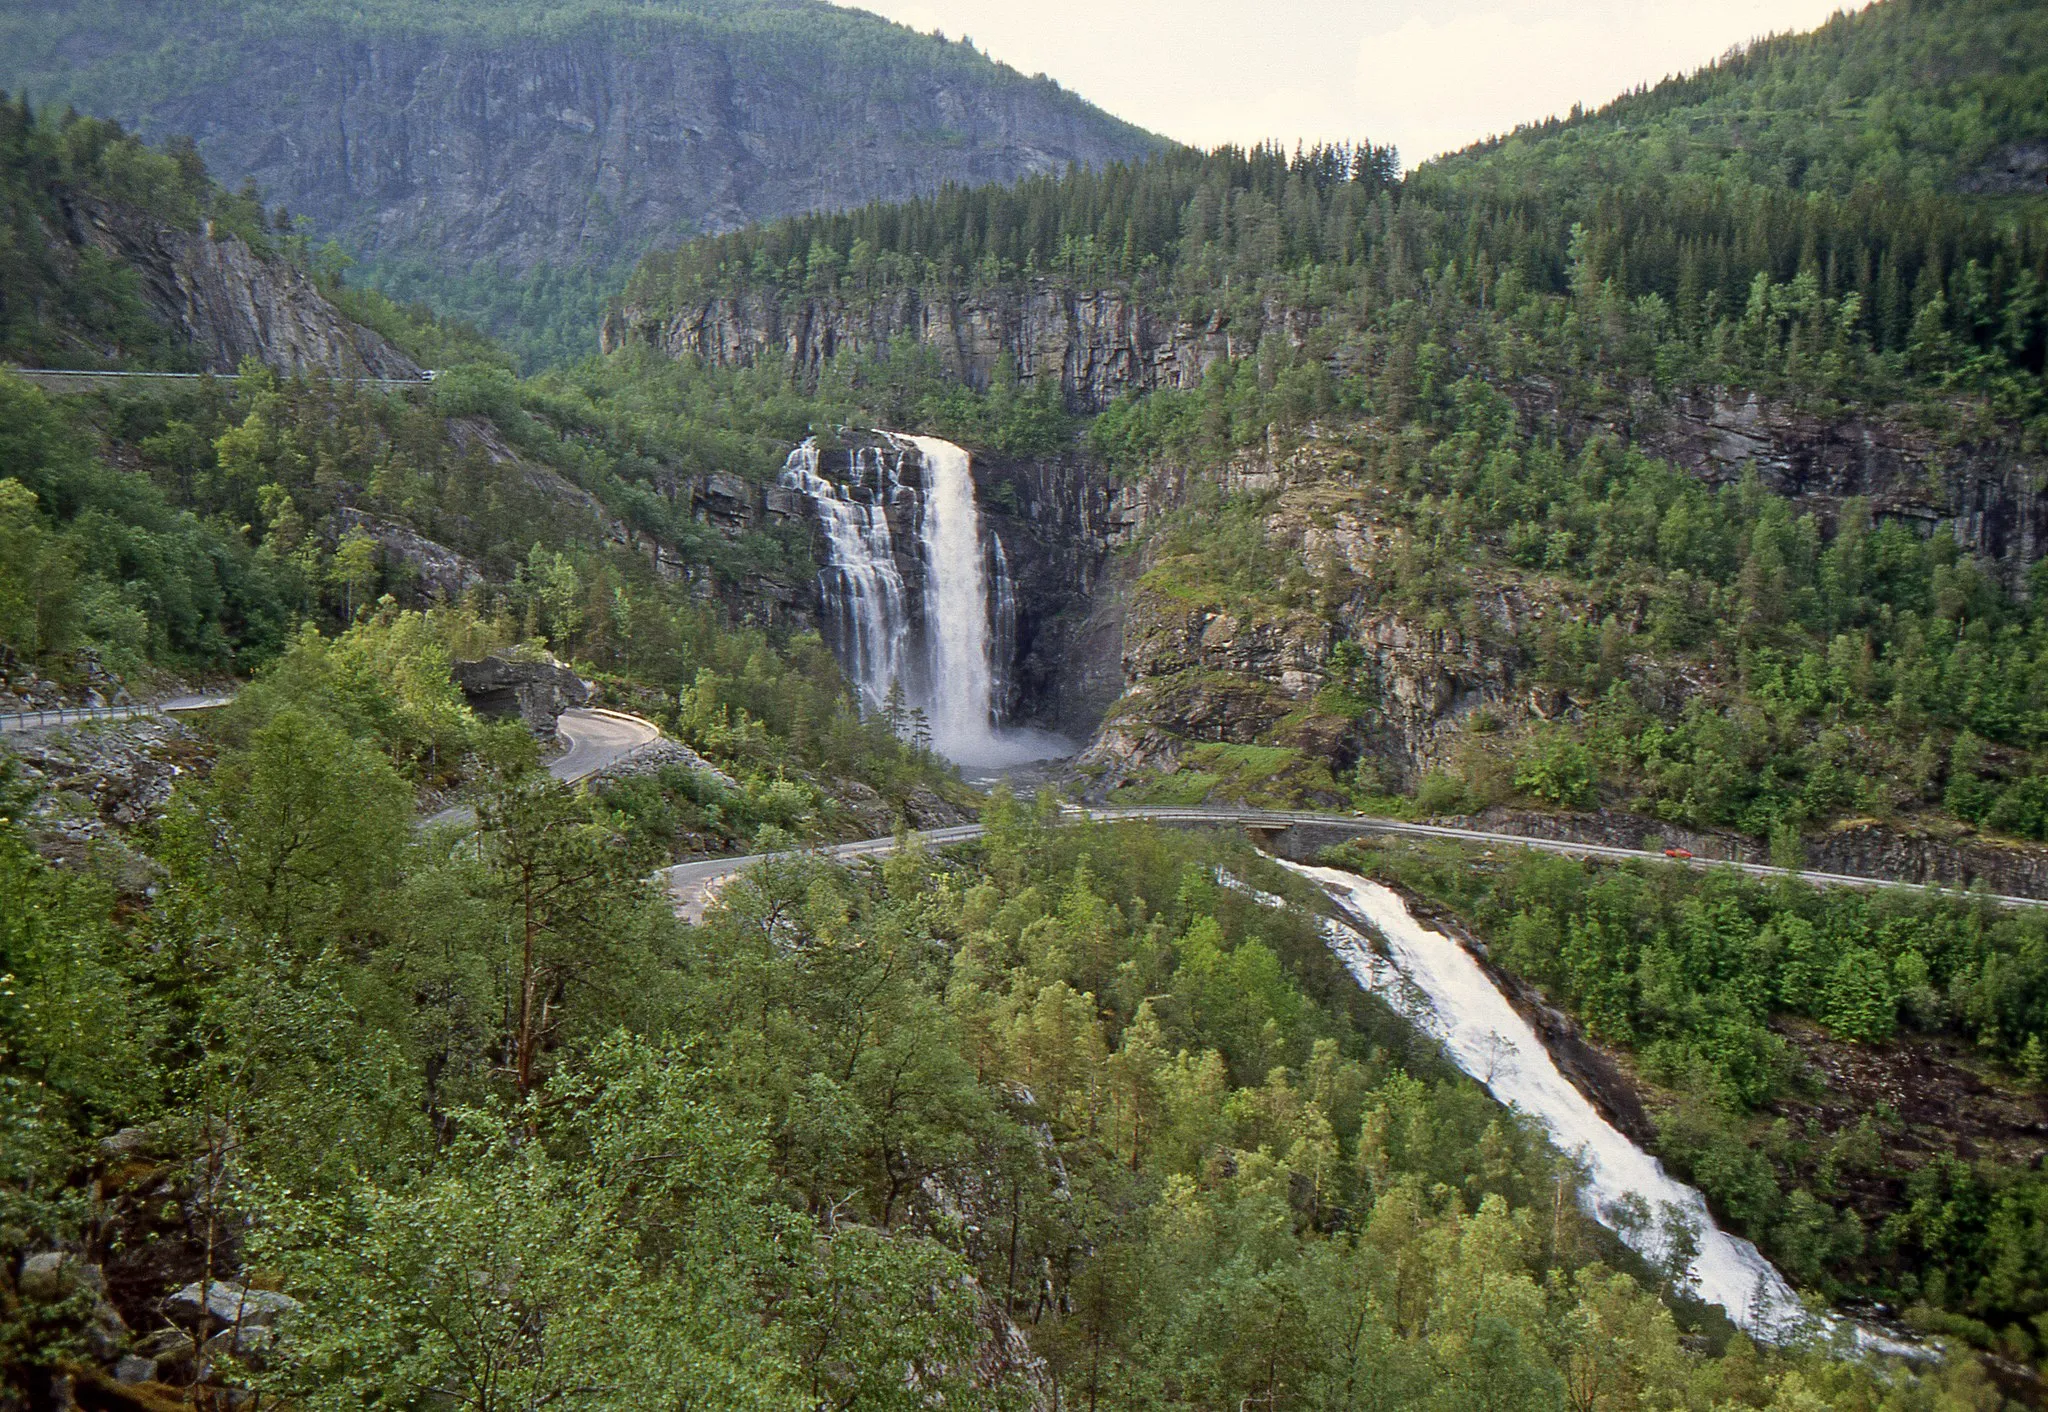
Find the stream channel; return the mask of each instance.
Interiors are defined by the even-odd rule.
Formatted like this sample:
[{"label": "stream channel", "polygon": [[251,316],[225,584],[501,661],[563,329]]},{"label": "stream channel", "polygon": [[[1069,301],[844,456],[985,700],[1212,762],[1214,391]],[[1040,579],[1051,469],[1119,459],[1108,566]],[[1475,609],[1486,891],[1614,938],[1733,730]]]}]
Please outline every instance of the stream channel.
[{"label": "stream channel", "polygon": [[[1759,1339],[1779,1343],[1838,1331],[1845,1321],[1809,1312],[1791,1286],[1750,1241],[1721,1229],[1699,1191],[1667,1174],[1659,1160],[1629,1140],[1563,1075],[1539,1036],[1471,953],[1451,937],[1422,925],[1398,892],[1347,871],[1274,860],[1320,887],[1344,914],[1385,941],[1383,952],[1358,927],[1330,917],[1323,920],[1326,938],[1358,983],[1439,1043],[1452,1062],[1500,1101],[1540,1123],[1555,1148],[1576,1158],[1585,1176],[1580,1198],[1586,1213],[1657,1267],[1671,1263],[1673,1229],[1690,1227],[1696,1247],[1684,1281],[1693,1297],[1720,1307],[1737,1326]],[[1856,1347],[1874,1351],[1926,1358],[1929,1352],[1860,1325],[1848,1324]]]}]

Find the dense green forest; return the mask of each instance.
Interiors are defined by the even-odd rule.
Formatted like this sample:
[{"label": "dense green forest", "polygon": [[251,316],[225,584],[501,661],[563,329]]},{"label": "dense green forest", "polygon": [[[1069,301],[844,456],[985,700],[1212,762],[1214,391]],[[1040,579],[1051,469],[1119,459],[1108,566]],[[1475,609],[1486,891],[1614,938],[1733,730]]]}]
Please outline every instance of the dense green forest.
[{"label": "dense green forest", "polygon": [[[0,669],[65,686],[236,679],[235,704],[179,734],[166,798],[78,846],[52,826],[91,783],[40,743],[0,762],[0,1412],[197,1406],[856,1409],[948,1406],[1286,1412],[1985,1412],[2038,1403],[2048,1324],[2048,1184],[2023,1116],[2048,1084],[2048,923],[1974,899],[1851,893],[1670,868],[1361,845],[1329,857],[1440,908],[1581,1027],[1646,1106],[1649,1143],[1814,1299],[1879,1302],[1948,1356],[1886,1363],[1828,1343],[1759,1346],[1580,1211],[1580,1169],[1351,978],[1322,930],[1329,901],[1233,838],[1062,820],[1057,797],[970,796],[947,765],[860,712],[826,643],[771,607],[818,569],[801,528],[718,523],[692,488],[715,473],[766,483],[802,436],[848,425],[929,430],[994,458],[1079,466],[1105,484],[1284,462],[1280,489],[1191,492],[1113,566],[1133,612],[1236,619],[1326,643],[1319,691],[1256,739],[1216,740],[1124,797],[1308,799],[1399,814],[1602,808],[1765,840],[1779,857],[1846,816],[2020,840],[2048,838],[2048,585],[1857,497],[1817,510],[1742,474],[1717,485],[1629,439],[1631,401],[1740,388],[1817,416],[1898,420],[1947,445],[2038,456],[2048,416],[2048,219],[2042,197],[1958,189],[2009,145],[2042,139],[2048,27],[2032,6],[1898,1],[1404,176],[1383,147],[1223,150],[762,226],[646,260],[626,298],[668,312],[731,292],[855,306],[912,289],[1117,288],[1161,314],[1248,332],[1195,386],[1132,393],[1093,417],[1011,363],[965,387],[939,350],[904,341],[807,376],[622,352],[579,358],[563,310],[600,288],[569,271],[542,296],[476,277],[462,311],[526,324],[547,372],[425,306],[448,289],[406,269],[353,270],[252,193],[221,192],[186,145],[151,148],[96,119],[0,107],[0,355],[174,369],[188,356],[118,265],[67,267],[43,237],[81,194],[189,231],[204,219],[313,274],[330,299],[440,375],[401,392],[261,369],[175,388],[52,396],[0,371]],[[449,679],[454,660],[548,650],[712,761],[573,790],[551,781],[525,728],[476,716]],[[1405,775],[1368,746],[1396,728],[1369,629],[1388,620],[1479,645],[1554,713],[1467,712],[1432,767]],[[877,833],[926,806],[988,825],[979,842],[844,867],[798,852],[747,873],[693,926],[647,878],[665,861]],[[363,24],[547,28],[582,7],[371,7]],[[1370,509],[1368,554],[1311,553],[1305,533]],[[166,1294],[228,1280],[233,1302],[169,1325]],[[406,534],[461,562],[464,583],[427,585]],[[692,8],[702,24],[753,23],[751,6]],[[235,13],[296,23],[308,6],[248,4]],[[418,822],[459,796],[475,826]],[[1866,1102],[1871,1065],[1904,1097]],[[1490,601],[1547,607],[1503,625]],[[1530,412],[1532,379],[1567,416]]]},{"label": "dense green forest", "polygon": [[[410,831],[410,718],[473,730],[444,678],[389,669],[425,648],[398,622],[298,645],[236,707],[210,780],[180,787],[155,846],[170,874],[139,948],[100,885],[46,868],[10,828],[0,849],[10,978],[7,1093],[8,1236],[17,1245],[68,1239],[86,1216],[70,1173],[97,1172],[92,1245],[116,1291],[160,1268],[257,1269],[301,1303],[281,1344],[259,1342],[220,1375],[313,1407],[405,1404],[455,1385],[462,1405],[916,1406],[934,1390],[992,1407],[1048,1396],[1100,1406],[1431,1406],[1671,1404],[1988,1407],[1992,1395],[1971,1363],[1884,1376],[1823,1354],[1773,1354],[1708,1327],[1708,1355],[1656,1297],[1668,1273],[1606,1264],[1620,1256],[1569,1200],[1573,1171],[1351,985],[1304,910],[1276,912],[1218,884],[1217,870],[1292,889],[1246,850],[1183,837],[1063,828],[998,797],[984,849],[955,862],[909,852],[864,875],[799,860],[755,875],[705,927],[683,928],[632,879],[651,861],[613,812],[530,775],[504,746],[473,846]],[[16,1387],[37,1367],[89,1368],[71,1306],[27,1303],[0,1348]],[[1040,1363],[1002,1357],[1011,1320]],[[120,1130],[111,1165],[89,1139]]]}]

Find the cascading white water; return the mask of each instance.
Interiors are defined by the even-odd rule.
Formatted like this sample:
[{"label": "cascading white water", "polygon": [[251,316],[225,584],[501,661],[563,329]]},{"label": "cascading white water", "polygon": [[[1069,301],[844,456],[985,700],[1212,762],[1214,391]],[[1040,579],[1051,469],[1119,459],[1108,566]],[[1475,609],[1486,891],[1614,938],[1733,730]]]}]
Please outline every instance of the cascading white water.
[{"label": "cascading white water", "polygon": [[[1588,1213],[1649,1259],[1663,1261],[1669,1254],[1661,1224],[1623,1220],[1632,1196],[1654,1213],[1673,1209],[1698,1231],[1698,1250],[1690,1268],[1696,1297],[1720,1306],[1739,1327],[1778,1342],[1816,1327],[1794,1291],[1752,1243],[1719,1229],[1699,1192],[1670,1176],[1656,1159],[1629,1141],[1562,1075],[1542,1041],[1472,956],[1453,939],[1420,925],[1398,893],[1351,873],[1284,862],[1284,867],[1319,884],[1346,912],[1376,930],[1387,944],[1392,963],[1378,955],[1355,929],[1332,922],[1325,931],[1355,978],[1443,1044],[1452,1061],[1499,1099],[1541,1122],[1555,1146],[1582,1161],[1587,1179],[1582,1195]],[[1898,1346],[1866,1334],[1859,1342],[1903,1352]]]},{"label": "cascading white water", "polygon": [[862,694],[864,710],[882,710],[892,684],[901,681],[906,664],[908,623],[906,587],[897,563],[887,510],[897,483],[894,469],[878,456],[855,463],[860,473],[852,486],[841,486],[818,474],[819,449],[814,438],[797,447],[785,465],[781,483],[802,492],[812,504],[829,547],[828,562],[820,572],[820,596],[848,674]]},{"label": "cascading white water", "polygon": [[[937,752],[963,765],[998,768],[1070,754],[1072,743],[1044,732],[1003,727],[998,723],[1005,675],[998,656],[1014,649],[1015,598],[1000,541],[983,533],[968,452],[944,439],[883,433],[896,454],[872,447],[856,453],[854,481],[843,486],[820,474],[819,450],[814,439],[797,448],[785,466],[781,483],[804,494],[814,508],[828,551],[818,584],[829,638],[869,713],[884,711],[895,688],[904,706],[922,712]],[[921,595],[908,593],[887,512],[900,496],[916,494]],[[907,448],[914,448],[923,468],[922,494],[909,490],[898,471]]]},{"label": "cascading white water", "polygon": [[908,436],[921,453],[926,477],[921,533],[926,569],[926,629],[930,657],[928,713],[935,749],[953,760],[983,760],[995,752],[996,730],[992,707],[993,668],[991,659],[989,597],[980,520],[968,452],[949,442],[929,436]]}]

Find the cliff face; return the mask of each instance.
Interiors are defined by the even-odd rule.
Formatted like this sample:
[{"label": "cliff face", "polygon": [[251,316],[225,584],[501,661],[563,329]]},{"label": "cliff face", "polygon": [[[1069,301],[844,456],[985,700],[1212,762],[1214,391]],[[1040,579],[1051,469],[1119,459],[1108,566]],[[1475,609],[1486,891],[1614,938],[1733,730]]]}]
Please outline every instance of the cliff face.
[{"label": "cliff face", "polygon": [[423,14],[412,31],[318,17],[263,25],[227,4],[195,3],[173,15],[132,0],[133,25],[96,24],[64,0],[31,0],[12,22],[19,46],[0,60],[0,86],[120,119],[153,138],[190,133],[217,176],[230,185],[252,175],[268,194],[360,251],[464,270],[477,260],[504,261],[524,272],[540,262],[609,264],[650,244],[786,214],[928,193],[946,182],[985,183],[1141,155],[1157,143],[1051,84],[1024,78],[969,51],[867,16],[818,4],[763,5],[740,23],[715,23],[682,9],[620,3],[579,22],[482,30],[496,8],[483,0],[457,15]]},{"label": "cliff face", "polygon": [[105,202],[81,198],[65,204],[66,236],[75,250],[96,250],[134,272],[144,303],[205,370],[232,374],[247,357],[284,373],[319,372],[339,377],[416,379],[420,367],[376,333],[347,319],[319,290],[311,278],[287,262],[258,253],[236,235],[177,229]]},{"label": "cliff face", "polygon": [[1007,673],[1010,696],[1005,706],[1009,720],[1037,724],[1075,739],[1087,739],[1125,688],[1120,656],[1128,564],[1118,554],[1130,545],[1148,516],[1142,487],[1115,485],[1079,456],[1015,462],[976,460],[976,483],[985,532],[999,539],[1015,583],[1017,616]]},{"label": "cliff face", "polygon": [[1753,469],[1763,487],[1830,521],[1851,496],[1868,500],[1873,516],[1910,522],[1929,534],[1940,526],[1959,546],[1998,565],[2013,588],[2024,591],[2027,572],[2048,542],[2048,460],[1991,427],[1930,430],[1862,412],[1824,418],[1749,393],[1711,388],[1661,398],[1646,387],[1626,388],[1616,406],[1589,412],[1562,405],[1552,384],[1532,378],[1509,390],[1527,424],[1555,426],[1574,441],[1599,433],[1619,437],[1713,485],[1734,482]]},{"label": "cliff face", "polygon": [[[1288,751],[1335,776],[1365,763],[1389,786],[1407,786],[1443,762],[1467,717],[1483,708],[1506,723],[1548,713],[1563,705],[1531,697],[1520,678],[1519,626],[1567,609],[1510,582],[1478,595],[1485,616],[1463,628],[1390,600],[1374,589],[1395,537],[1351,480],[1343,446],[1313,439],[1287,456],[1247,455],[1203,477],[1220,491],[1264,494],[1263,528],[1270,542],[1307,577],[1296,592],[1274,591],[1249,600],[1208,585],[1178,581],[1171,566],[1131,564],[1121,608],[1118,661],[1125,688],[1083,759],[1101,791],[1190,767],[1206,747],[1254,746]],[[1142,504],[1141,523],[1183,505],[1197,489],[1196,478],[1170,472],[1136,484],[1124,496]],[[1355,665],[1334,660],[1335,646],[1346,639],[1363,649]]]},{"label": "cliff face", "polygon": [[1299,340],[1316,321],[1311,313],[1274,307],[1252,326],[1180,319],[1145,306],[1126,290],[1073,288],[1050,278],[980,289],[903,289],[865,298],[815,298],[792,303],[768,292],[712,296],[674,310],[629,301],[607,316],[602,339],[606,352],[637,342],[674,357],[693,357],[722,366],[783,366],[800,377],[815,377],[826,360],[841,353],[871,355],[906,333],[937,352],[950,373],[973,386],[986,387],[1002,358],[1011,357],[1023,378],[1057,377],[1070,408],[1098,412],[1124,391],[1196,386],[1213,362],[1252,353],[1266,332],[1279,332]]}]

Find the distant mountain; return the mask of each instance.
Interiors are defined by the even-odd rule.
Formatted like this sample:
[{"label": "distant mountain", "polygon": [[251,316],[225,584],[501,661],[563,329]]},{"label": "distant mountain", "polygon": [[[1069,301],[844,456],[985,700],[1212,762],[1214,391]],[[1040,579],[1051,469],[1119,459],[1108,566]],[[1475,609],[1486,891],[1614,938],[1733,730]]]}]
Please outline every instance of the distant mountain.
[{"label": "distant mountain", "polygon": [[[489,0],[411,5],[382,0],[345,5],[328,0],[23,0],[0,13],[0,88],[117,119],[153,140],[189,133],[217,177],[232,187],[247,178],[370,264],[372,275],[411,294],[444,295],[490,324],[545,321],[565,302],[596,309],[588,272],[614,269],[650,244],[787,214],[929,193],[946,183],[987,183],[1143,155],[1161,143],[1057,87],[994,62],[968,46],[812,0]],[[500,273],[525,279],[522,309],[496,283]]]}]

